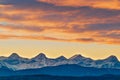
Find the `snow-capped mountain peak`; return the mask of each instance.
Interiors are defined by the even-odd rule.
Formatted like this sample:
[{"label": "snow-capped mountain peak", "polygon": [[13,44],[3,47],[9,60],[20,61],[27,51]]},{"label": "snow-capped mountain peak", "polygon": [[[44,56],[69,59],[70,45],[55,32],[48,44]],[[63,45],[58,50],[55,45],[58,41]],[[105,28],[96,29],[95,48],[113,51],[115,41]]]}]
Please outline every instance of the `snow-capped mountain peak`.
[{"label": "snow-capped mountain peak", "polygon": [[17,53],[13,53],[7,58],[12,59],[17,59],[21,58]]},{"label": "snow-capped mountain peak", "polygon": [[52,58],[47,58],[45,54],[44,53],[40,53],[40,54],[30,59],[20,57],[18,54],[14,53],[12,54],[8,57],[4,58],[6,59],[0,60],[0,64],[1,64],[0,66],[4,65],[9,68],[12,69],[16,70],[27,69],[36,68],[40,68],[48,66],[54,66],[66,64],[75,64],[86,67],[90,67],[103,68],[115,68],[120,69],[120,63],[116,56],[112,56],[114,55],[108,57],[108,58],[100,60],[94,60],[90,58],[85,57],[79,54],[75,55],[68,59],[66,57],[62,56],[59,57],[54,59]]},{"label": "snow-capped mountain peak", "polygon": [[110,56],[104,60],[111,62],[119,62],[118,58],[116,56],[112,55]]},{"label": "snow-capped mountain peak", "polygon": [[47,59],[46,55],[43,53],[41,53],[39,54],[33,58],[31,59],[36,60],[40,60]]},{"label": "snow-capped mountain peak", "polygon": [[68,59],[71,59],[69,60],[80,59],[84,59],[86,57],[81,56],[83,55],[78,54],[76,55],[75,55]]},{"label": "snow-capped mountain peak", "polygon": [[63,56],[61,56],[55,59],[59,60],[67,60],[67,58]]}]

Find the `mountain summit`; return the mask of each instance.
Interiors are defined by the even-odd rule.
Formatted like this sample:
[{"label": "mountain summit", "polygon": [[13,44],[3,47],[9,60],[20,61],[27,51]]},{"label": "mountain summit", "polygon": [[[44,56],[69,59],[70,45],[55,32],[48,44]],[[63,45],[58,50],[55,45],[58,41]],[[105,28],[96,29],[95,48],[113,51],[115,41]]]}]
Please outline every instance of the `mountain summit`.
[{"label": "mountain summit", "polygon": [[118,58],[116,56],[112,55],[105,59],[106,61],[115,62],[119,62]]},{"label": "mountain summit", "polygon": [[40,61],[48,58],[46,56],[44,53],[41,53],[39,54],[33,58],[31,59],[38,61]]},{"label": "mountain summit", "polygon": [[55,59],[59,60],[67,60],[67,58],[63,56],[61,56]]},{"label": "mountain summit", "polygon": [[17,59],[21,57],[16,53],[12,53],[8,58],[13,59]]},{"label": "mountain summit", "polygon": [[68,59],[73,60],[81,60],[86,58],[82,56],[83,55],[78,54],[76,55],[75,55]]},{"label": "mountain summit", "polygon": [[84,67],[88,67],[103,68],[111,68],[120,69],[120,63],[116,56],[114,56],[112,55],[105,59],[99,60],[94,60],[90,58],[85,57],[79,54],[75,55],[68,59],[66,57],[62,56],[59,57],[54,59],[52,58],[45,57],[47,56],[43,53],[41,53],[34,57],[30,59],[20,57],[17,53],[12,53],[9,57],[1,58],[0,61],[1,64],[5,64],[6,67],[16,70],[29,69],[40,68],[50,66],[56,66],[66,64],[73,64],[78,65]]}]

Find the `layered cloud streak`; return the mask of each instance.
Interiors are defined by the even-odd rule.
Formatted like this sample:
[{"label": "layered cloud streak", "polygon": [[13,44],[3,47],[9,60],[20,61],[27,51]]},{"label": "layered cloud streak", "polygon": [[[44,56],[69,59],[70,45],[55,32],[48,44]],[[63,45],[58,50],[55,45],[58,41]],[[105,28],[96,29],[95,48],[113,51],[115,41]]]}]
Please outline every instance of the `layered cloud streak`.
[{"label": "layered cloud streak", "polygon": [[[56,0],[10,0],[0,0],[0,39],[26,39],[45,40],[65,41],[72,42],[87,42],[96,43],[115,44],[120,44],[120,6],[118,5],[120,2],[119,0],[105,0],[107,1],[101,0],[102,1],[94,0],[89,1],[87,0],[76,0],[76,3],[72,0],[63,0],[65,1],[60,0],[56,1]],[[107,5],[108,3],[110,4],[114,4],[113,6]]]}]

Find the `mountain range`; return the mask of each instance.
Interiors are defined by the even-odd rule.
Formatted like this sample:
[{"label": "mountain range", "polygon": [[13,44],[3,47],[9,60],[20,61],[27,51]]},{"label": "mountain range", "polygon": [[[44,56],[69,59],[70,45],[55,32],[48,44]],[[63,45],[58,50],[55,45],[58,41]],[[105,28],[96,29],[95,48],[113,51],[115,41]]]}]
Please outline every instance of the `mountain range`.
[{"label": "mountain range", "polygon": [[36,69],[50,66],[57,66],[61,65],[72,64],[77,65],[83,67],[87,67],[102,68],[107,68],[116,69],[120,69],[120,63],[116,56],[114,56],[112,55],[104,59],[98,60],[94,60],[90,58],[85,57],[81,55],[75,55],[68,59],[66,57],[62,56],[59,57],[54,59],[52,58],[45,57],[47,56],[43,53],[40,53],[40,54],[30,59],[21,57],[16,53],[11,54],[9,57],[7,57],[1,56],[0,59],[0,67],[4,66],[5,67],[6,67],[15,71],[18,70],[32,69]]},{"label": "mountain range", "polygon": [[7,77],[10,76],[20,76],[35,75],[43,75],[58,76],[64,76],[75,77],[90,76],[96,76],[111,75],[120,75],[120,69],[116,69],[106,68],[108,69],[104,68],[98,68],[88,67],[84,67],[74,64],[64,64],[66,65],[53,66],[40,68],[32,69],[18,70],[14,71],[4,66],[3,65],[0,69],[0,74],[1,78],[3,76]]}]

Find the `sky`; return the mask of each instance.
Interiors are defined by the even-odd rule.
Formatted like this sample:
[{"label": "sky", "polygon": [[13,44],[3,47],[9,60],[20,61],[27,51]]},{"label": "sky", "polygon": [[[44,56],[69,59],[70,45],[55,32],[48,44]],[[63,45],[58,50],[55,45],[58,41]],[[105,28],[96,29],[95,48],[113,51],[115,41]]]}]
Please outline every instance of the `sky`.
[{"label": "sky", "polygon": [[120,0],[0,0],[0,56],[8,56],[12,53],[15,52],[24,57],[26,57],[30,58],[35,56],[40,53],[44,53],[49,57],[50,57],[54,58],[59,56],[62,55],[66,56],[68,58],[76,54],[80,54],[84,56],[93,58],[94,59],[99,59],[107,57],[111,55],[115,55],[116,56],[120,59]]}]

